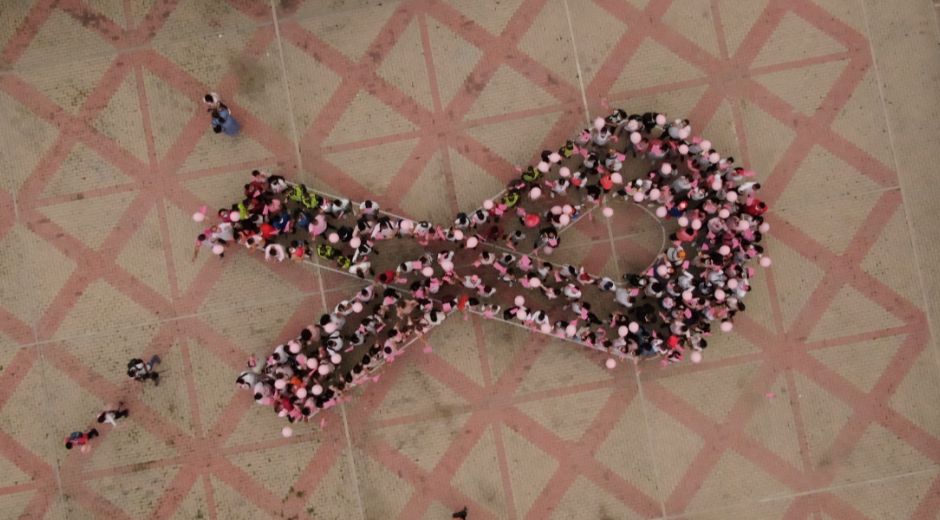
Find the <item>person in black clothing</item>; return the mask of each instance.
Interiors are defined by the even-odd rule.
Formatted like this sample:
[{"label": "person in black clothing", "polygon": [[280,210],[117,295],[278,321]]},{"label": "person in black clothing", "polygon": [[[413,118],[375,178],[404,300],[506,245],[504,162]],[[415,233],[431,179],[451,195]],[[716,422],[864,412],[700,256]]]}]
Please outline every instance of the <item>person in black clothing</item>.
[{"label": "person in black clothing", "polygon": [[154,366],[160,363],[159,356],[154,355],[149,362],[145,363],[142,359],[136,358],[131,359],[127,365],[127,375],[136,381],[143,382],[149,379],[154,381],[155,386],[159,386],[160,374],[154,370]]}]

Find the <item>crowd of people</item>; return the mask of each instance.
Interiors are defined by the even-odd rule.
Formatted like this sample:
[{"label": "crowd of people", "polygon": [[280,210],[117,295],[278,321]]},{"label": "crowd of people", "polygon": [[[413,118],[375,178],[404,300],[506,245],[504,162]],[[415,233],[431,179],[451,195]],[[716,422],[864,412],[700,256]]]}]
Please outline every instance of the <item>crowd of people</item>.
[{"label": "crowd of people", "polygon": [[[747,262],[758,257],[760,265],[771,265],[759,242],[770,227],[761,217],[768,207],[756,196],[760,186],[753,172],[734,165],[734,158],[722,158],[707,140],[693,135],[688,120],[669,121],[661,114],[630,115],[618,109],[556,150],[544,150],[538,163],[520,171],[497,200],[486,200],[480,208],[459,214],[447,226],[397,217],[381,211],[375,201],[354,202],[324,195],[270,173],[254,170],[240,202],[217,211],[217,221],[197,236],[196,251],[205,248],[222,258],[230,246],[241,245],[271,261],[316,259],[322,265],[373,281],[352,298],[342,302],[262,361],[252,360],[236,382],[290,422],[303,421],[339,402],[353,388],[373,379],[372,374],[385,363],[393,362],[411,342],[456,312],[471,312],[507,321],[609,353],[608,367],[620,359],[659,358],[665,364],[686,358],[699,362],[715,321],[723,332],[731,331],[734,315],[742,310],[754,270]],[[576,265],[550,263],[544,259],[560,246],[561,231],[600,205],[605,216],[613,217],[612,202],[619,199],[647,206],[672,227],[668,246],[647,269],[618,280],[595,276]],[[387,240],[413,240],[424,250],[417,258],[391,259],[395,265],[379,269],[379,247]],[[624,179],[631,160],[644,165],[634,179]],[[205,221],[205,209],[193,217]]]},{"label": "crowd of people", "polygon": [[[322,268],[342,271],[370,282],[260,361],[252,357],[235,382],[291,423],[302,422],[346,399],[352,389],[377,379],[376,370],[400,357],[410,344],[454,313],[474,313],[568,340],[608,354],[607,367],[614,368],[617,359],[659,358],[663,364],[689,359],[700,362],[715,321],[722,332],[730,332],[735,315],[742,311],[754,272],[753,259],[766,268],[771,263],[760,243],[769,226],[762,218],[768,207],[756,196],[760,186],[752,172],[719,155],[708,140],[692,135],[691,123],[655,113],[633,115],[618,109],[555,150],[542,151],[539,163],[520,170],[501,195],[443,225],[390,215],[369,199],[360,203],[325,195],[266,171],[254,170],[239,202],[218,210],[212,223],[197,236],[194,256],[204,249],[221,258],[233,246],[243,246],[270,261],[316,261]],[[617,199],[646,206],[670,228],[668,245],[647,268],[619,279],[593,275],[580,266],[546,261],[560,246],[562,231],[599,207],[604,217],[613,217]],[[237,135],[240,127],[217,95],[210,92],[204,99],[215,132]],[[127,376],[136,381],[159,383],[158,356],[146,362],[136,357],[128,362]],[[381,243],[392,240],[413,242],[421,249],[413,258],[379,257]],[[87,452],[99,431],[95,427],[69,434],[64,446]],[[130,414],[122,403],[99,413],[97,423],[115,425]],[[206,207],[192,216],[199,223],[208,219]],[[466,518],[466,508],[453,517]]]}]

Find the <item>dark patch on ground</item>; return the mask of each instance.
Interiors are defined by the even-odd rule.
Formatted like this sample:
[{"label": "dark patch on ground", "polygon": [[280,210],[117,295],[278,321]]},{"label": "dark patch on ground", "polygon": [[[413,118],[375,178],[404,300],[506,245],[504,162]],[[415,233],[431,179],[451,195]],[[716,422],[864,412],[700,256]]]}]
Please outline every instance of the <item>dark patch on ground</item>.
[{"label": "dark patch on ground", "polygon": [[286,12],[291,12],[295,10],[298,6],[300,4],[300,0],[280,0],[279,5],[282,10]]},{"label": "dark patch on ground", "polygon": [[108,19],[104,15],[86,10],[72,16],[84,27],[91,27],[98,28]]},{"label": "dark patch on ground", "polygon": [[230,68],[234,71],[239,80],[239,94],[251,97],[263,91],[268,80],[265,69],[253,58],[241,56],[236,56],[229,59]]}]

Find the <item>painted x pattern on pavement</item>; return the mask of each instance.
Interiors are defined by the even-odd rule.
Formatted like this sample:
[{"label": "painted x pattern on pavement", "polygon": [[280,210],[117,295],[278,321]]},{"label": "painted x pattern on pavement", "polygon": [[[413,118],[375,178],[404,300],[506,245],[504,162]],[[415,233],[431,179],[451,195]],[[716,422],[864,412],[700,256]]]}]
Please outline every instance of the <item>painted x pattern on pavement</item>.
[{"label": "painted x pattern on pavement", "polygon": [[[628,0],[505,0],[487,5],[460,1],[312,2],[62,0],[13,3],[0,17],[0,90],[2,157],[0,326],[4,383],[0,388],[0,509],[13,518],[138,518],[357,517],[446,518],[452,509],[468,504],[474,518],[654,518],[658,517],[865,518],[935,518],[940,508],[940,419],[935,411],[937,368],[910,256],[911,245],[862,13],[849,0]],[[384,373],[370,392],[290,440],[279,437],[280,423],[236,393],[232,381],[247,356],[289,337],[358,282],[323,270],[271,265],[251,257],[191,261],[192,209],[229,201],[252,168],[267,167],[344,197],[375,199],[392,211],[439,220],[498,192],[514,169],[584,126],[603,100],[638,111],[657,110],[688,119],[722,151],[759,171],[772,208],[774,269],[763,272],[733,335],[713,341],[701,366],[602,369],[598,357],[491,322],[449,322]],[[591,219],[568,232],[562,257],[612,275],[641,265],[660,248],[660,233],[637,217],[614,223]],[[58,439],[119,398],[133,411],[126,425],[103,433],[89,456],[65,452]],[[221,93],[245,129],[234,141],[212,134],[197,98],[210,89]],[[168,371],[160,388],[133,386],[121,369],[129,357],[161,355]]]}]

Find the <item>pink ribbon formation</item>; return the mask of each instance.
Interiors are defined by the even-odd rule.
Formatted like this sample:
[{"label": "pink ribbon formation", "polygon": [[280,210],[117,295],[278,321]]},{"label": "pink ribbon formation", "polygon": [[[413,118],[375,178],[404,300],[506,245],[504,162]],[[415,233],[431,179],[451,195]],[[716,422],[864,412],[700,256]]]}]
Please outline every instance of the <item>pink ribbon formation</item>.
[{"label": "pink ribbon formation", "polygon": [[[268,261],[316,261],[321,268],[337,270],[372,281],[259,362],[252,357],[236,382],[290,422],[303,421],[347,399],[353,388],[378,379],[377,370],[398,358],[414,340],[456,313],[471,313],[509,322],[608,354],[607,367],[614,368],[615,358],[636,360],[655,357],[665,364],[689,358],[699,363],[714,321],[724,333],[730,331],[735,314],[742,311],[754,269],[746,264],[756,256],[764,268],[771,264],[759,243],[769,227],[762,217],[768,206],[755,196],[760,187],[752,171],[734,166],[733,158],[722,158],[708,140],[693,135],[688,120],[668,121],[664,114],[630,115],[618,109],[556,150],[543,150],[540,162],[519,172],[502,194],[445,226],[398,217],[382,211],[374,201],[355,202],[323,194],[278,176],[254,170],[242,201],[218,211],[218,222],[198,236],[196,253],[205,245],[221,258],[232,243],[262,252]],[[558,248],[564,230],[600,206],[605,217],[613,217],[611,202],[624,199],[645,206],[659,218],[669,236],[668,246],[641,272],[614,279],[592,275],[577,265],[551,263],[544,259]],[[624,179],[628,158],[642,165],[633,179]],[[394,243],[396,256],[379,254],[379,243]],[[193,219],[205,220],[205,207]]]}]

